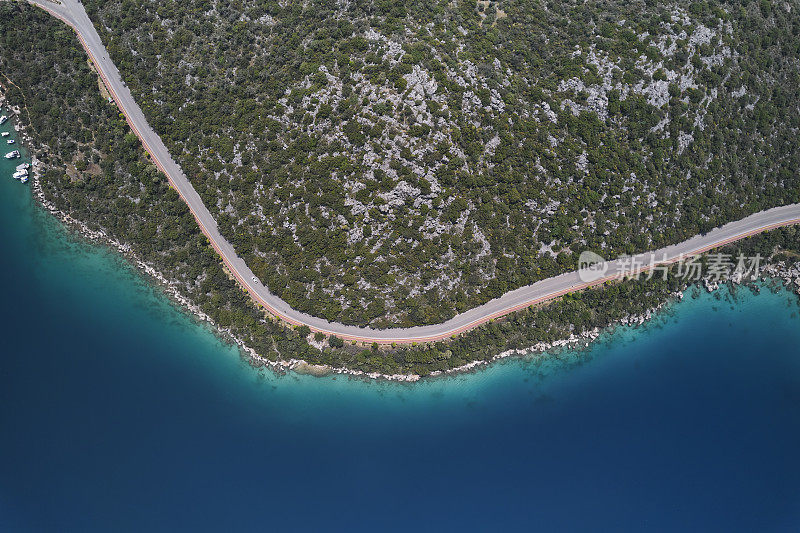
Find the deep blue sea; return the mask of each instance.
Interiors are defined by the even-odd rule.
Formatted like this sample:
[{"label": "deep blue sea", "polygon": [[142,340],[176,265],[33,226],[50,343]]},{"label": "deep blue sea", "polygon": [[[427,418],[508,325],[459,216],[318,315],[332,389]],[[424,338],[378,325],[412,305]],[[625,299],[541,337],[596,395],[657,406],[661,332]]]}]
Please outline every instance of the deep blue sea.
[{"label": "deep blue sea", "polygon": [[473,374],[409,385],[290,375],[282,377],[249,368],[234,350],[182,312],[114,253],[74,238],[32,201],[29,187],[9,178],[11,164],[0,159],[0,279],[0,531],[117,531],[454,530],[800,531],[800,322],[797,298],[786,291],[690,296],[648,327],[616,330],[587,350],[505,362]]}]

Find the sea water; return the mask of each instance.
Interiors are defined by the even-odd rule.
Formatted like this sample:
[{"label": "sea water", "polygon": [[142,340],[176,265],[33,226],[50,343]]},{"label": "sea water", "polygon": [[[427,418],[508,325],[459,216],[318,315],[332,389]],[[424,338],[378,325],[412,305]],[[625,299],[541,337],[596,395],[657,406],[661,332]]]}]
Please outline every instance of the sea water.
[{"label": "sea water", "polygon": [[32,200],[29,187],[10,178],[15,162],[0,160],[0,280],[0,531],[147,531],[422,530],[640,530],[797,531],[800,523],[800,326],[797,297],[784,290],[690,295],[644,328],[617,328],[587,349],[503,362],[474,373],[412,384],[366,382],[340,377],[280,376],[250,368],[232,348],[179,309],[115,253],[75,238]]}]

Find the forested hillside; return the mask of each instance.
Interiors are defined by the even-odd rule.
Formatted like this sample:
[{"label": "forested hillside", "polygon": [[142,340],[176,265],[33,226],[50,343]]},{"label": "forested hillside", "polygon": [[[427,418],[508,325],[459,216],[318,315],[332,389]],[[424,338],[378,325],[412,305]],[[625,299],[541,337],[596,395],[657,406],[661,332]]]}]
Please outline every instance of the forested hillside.
[{"label": "forested hillside", "polygon": [[641,251],[676,241],[757,210],[798,200],[800,158],[796,137],[800,119],[800,19],[797,2],[587,2],[489,1],[335,2],[88,0],[86,6],[129,86],[229,238],[262,280],[293,306],[328,319],[377,326],[432,323],[519,286],[574,267],[578,253],[589,247],[605,256]]}]

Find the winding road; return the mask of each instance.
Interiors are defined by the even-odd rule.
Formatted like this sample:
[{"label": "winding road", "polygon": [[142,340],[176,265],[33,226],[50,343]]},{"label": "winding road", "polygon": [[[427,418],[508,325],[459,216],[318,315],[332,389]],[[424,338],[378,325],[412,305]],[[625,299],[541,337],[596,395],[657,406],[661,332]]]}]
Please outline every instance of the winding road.
[{"label": "winding road", "polygon": [[255,300],[280,319],[292,325],[307,325],[313,331],[336,335],[346,340],[383,343],[410,343],[440,340],[453,336],[510,313],[559,296],[618,278],[634,271],[645,271],[652,265],[667,264],[770,229],[800,223],[800,204],[793,204],[760,212],[675,245],[622,260],[615,260],[602,264],[602,272],[588,281],[577,272],[570,272],[520,288],[436,325],[379,330],[333,323],[295,310],[265,287],[236,253],[233,247],[220,233],[216,222],[179,166],[172,158],[158,134],[149,126],[143,113],[126,86],[81,3],[75,0],[27,0],[32,4],[42,8],[73,28],[112,96],[154,162],[187,204],[201,229],[230,271]]}]

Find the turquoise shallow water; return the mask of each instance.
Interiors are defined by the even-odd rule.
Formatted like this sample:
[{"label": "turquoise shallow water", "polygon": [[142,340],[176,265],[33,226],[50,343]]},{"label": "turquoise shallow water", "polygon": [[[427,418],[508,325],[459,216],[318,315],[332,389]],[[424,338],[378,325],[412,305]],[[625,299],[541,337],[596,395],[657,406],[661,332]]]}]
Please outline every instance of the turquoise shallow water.
[{"label": "turquoise shallow water", "polygon": [[0,272],[3,282],[0,322],[0,531],[70,531],[358,529],[421,530],[465,529],[797,531],[800,520],[800,310],[795,297],[784,291],[740,292],[734,299],[705,294],[684,301],[646,328],[616,330],[584,352],[564,352],[544,358],[507,361],[476,373],[409,385],[290,375],[280,377],[248,368],[233,349],[181,312],[112,252],[76,240],[30,200],[29,188],[8,178],[9,163],[0,159]]}]

